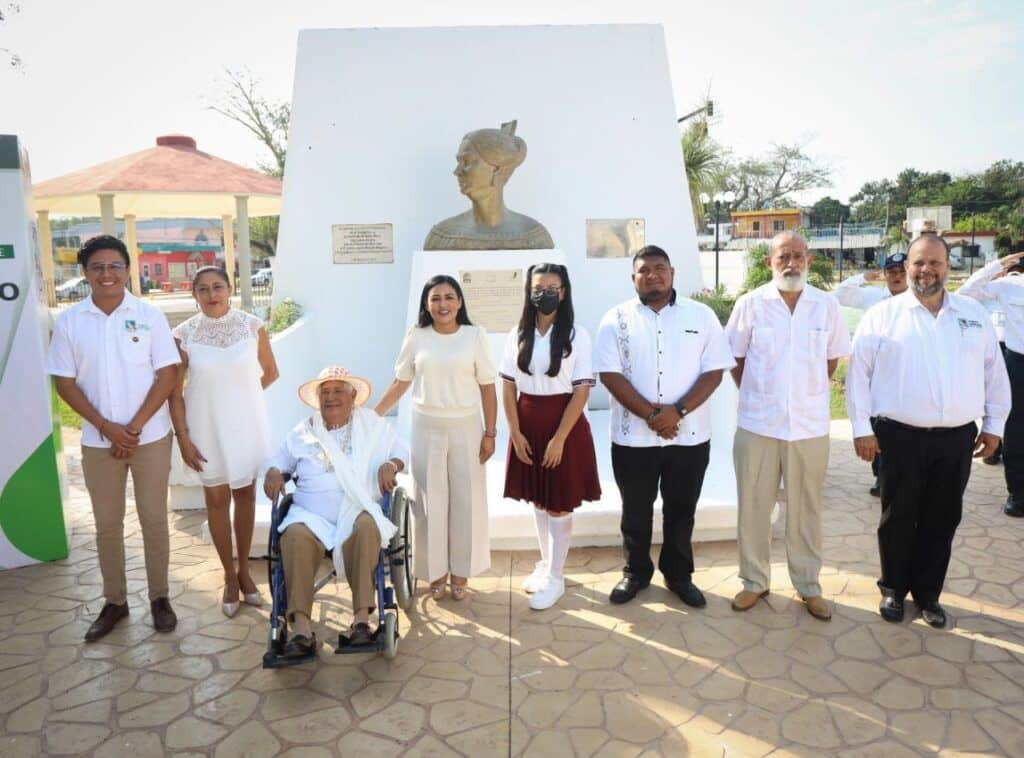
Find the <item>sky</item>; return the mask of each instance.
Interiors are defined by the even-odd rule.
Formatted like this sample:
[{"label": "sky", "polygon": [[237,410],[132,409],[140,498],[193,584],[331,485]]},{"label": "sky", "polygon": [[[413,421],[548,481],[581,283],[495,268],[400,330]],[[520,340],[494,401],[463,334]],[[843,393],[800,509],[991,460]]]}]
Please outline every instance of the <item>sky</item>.
[{"label": "sky", "polygon": [[738,156],[765,154],[773,144],[802,143],[809,154],[832,167],[834,184],[801,199],[808,203],[825,194],[845,200],[865,182],[893,176],[906,167],[959,173],[983,169],[997,159],[1024,160],[1024,3],[1018,0],[959,2],[951,0],[782,0],[776,1],[517,0],[513,3],[489,3],[478,0],[376,0],[372,2],[293,0],[178,0],[174,3],[121,0],[15,0],[21,11],[10,14],[11,0],[0,0],[8,20],[0,24],[0,46],[18,53],[24,64],[17,70],[0,64],[0,133],[16,133],[29,149],[34,181],[44,180],[153,145],[156,135],[181,132],[195,137],[200,149],[250,167],[270,157],[245,130],[209,109],[224,89],[224,69],[249,69],[268,100],[290,100],[298,31],[304,28],[624,23],[661,23],[665,30],[677,114],[694,109],[709,91],[717,109],[711,135]]}]

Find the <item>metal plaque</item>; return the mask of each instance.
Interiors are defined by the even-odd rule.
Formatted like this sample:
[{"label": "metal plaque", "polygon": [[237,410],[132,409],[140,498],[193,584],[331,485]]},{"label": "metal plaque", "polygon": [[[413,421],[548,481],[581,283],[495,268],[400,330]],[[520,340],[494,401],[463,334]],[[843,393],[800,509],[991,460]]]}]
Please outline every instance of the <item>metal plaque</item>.
[{"label": "metal plaque", "polygon": [[379,223],[377,224],[344,224],[332,225],[332,240],[333,260],[334,264],[369,264],[394,262],[393,245],[393,231],[391,223]]},{"label": "metal plaque", "polygon": [[645,245],[645,220],[637,218],[629,219],[586,219],[586,249],[588,258],[630,258]]},{"label": "metal plaque", "polygon": [[458,277],[463,293],[469,317],[474,324],[482,327],[489,332],[507,332],[518,323],[523,309],[524,298],[523,279],[525,273],[520,269],[479,270],[460,271]]}]

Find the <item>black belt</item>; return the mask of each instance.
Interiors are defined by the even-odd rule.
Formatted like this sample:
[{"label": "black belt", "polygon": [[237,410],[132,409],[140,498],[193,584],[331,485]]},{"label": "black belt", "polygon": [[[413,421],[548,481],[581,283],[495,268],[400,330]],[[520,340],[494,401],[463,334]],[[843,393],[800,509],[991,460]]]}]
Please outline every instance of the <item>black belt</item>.
[{"label": "black belt", "polygon": [[900,429],[919,432],[934,433],[953,432],[962,430],[974,423],[972,422],[954,427],[923,427],[915,426],[896,421],[892,419],[884,417],[874,417],[875,423],[883,423]]}]

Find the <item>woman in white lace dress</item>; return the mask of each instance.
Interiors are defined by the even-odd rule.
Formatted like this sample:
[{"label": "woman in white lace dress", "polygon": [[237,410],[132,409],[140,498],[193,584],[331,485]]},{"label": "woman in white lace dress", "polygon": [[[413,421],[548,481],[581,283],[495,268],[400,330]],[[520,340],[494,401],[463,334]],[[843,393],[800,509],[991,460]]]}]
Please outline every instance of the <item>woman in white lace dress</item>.
[{"label": "woman in white lace dress", "polygon": [[[172,330],[181,355],[177,388],[170,398],[170,409],[183,462],[196,471],[203,485],[210,533],[226,574],[222,610],[229,618],[238,611],[240,594],[245,603],[259,606],[263,601],[249,572],[248,559],[254,524],[255,478],[271,451],[268,420],[263,390],[279,376],[268,337],[260,318],[230,307],[231,285],[224,269],[206,266],[195,273],[192,291],[201,311]],[[236,569],[233,560],[231,510],[234,499],[234,531],[238,564]]]}]

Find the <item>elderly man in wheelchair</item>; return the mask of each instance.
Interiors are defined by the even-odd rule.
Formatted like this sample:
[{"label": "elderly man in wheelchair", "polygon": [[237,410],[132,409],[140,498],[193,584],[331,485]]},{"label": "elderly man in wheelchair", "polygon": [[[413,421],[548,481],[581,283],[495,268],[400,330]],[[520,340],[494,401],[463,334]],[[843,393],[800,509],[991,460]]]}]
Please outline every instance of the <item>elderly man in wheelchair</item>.
[{"label": "elderly man in wheelchair", "polygon": [[292,430],[269,462],[263,490],[276,503],[290,477],[296,482],[289,509],[277,528],[287,601],[287,617],[294,633],[279,649],[282,665],[313,658],[318,645],[310,623],[317,572],[327,550],[333,550],[332,558],[338,578],[346,578],[351,588],[354,620],[345,640],[355,648],[369,645],[376,637],[370,626],[370,614],[379,600],[375,587],[378,577],[384,576],[379,566],[382,545],[390,545],[397,527],[382,510],[378,499],[395,490],[397,474],[407,467],[408,452],[391,427],[373,411],[362,407],[371,394],[370,383],[340,367],[332,365],[298,389],[300,399],[316,411]]}]

